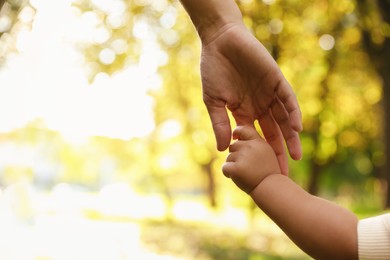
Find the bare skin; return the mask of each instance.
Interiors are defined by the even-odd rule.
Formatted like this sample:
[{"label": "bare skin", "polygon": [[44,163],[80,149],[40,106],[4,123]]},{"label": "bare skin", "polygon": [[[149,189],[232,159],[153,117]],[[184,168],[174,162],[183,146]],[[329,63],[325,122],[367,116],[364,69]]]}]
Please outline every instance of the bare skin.
[{"label": "bare skin", "polygon": [[291,87],[280,70],[276,62],[261,43],[249,32],[243,23],[240,11],[233,0],[181,0],[196,28],[202,42],[201,63],[200,67],[204,102],[207,108],[211,120],[217,143],[218,150],[222,151],[227,149],[230,143],[232,133],[227,110],[231,111],[237,125],[253,125],[254,121],[258,120],[261,128],[266,139],[276,154],[280,168],[283,174],[288,175],[287,155],[284,148],[286,142],[290,156],[294,159],[300,159],[302,155],[299,133],[302,129],[302,123],[301,114],[297,100]]},{"label": "bare skin", "polygon": [[358,259],[357,232],[358,219],[353,213],[331,202],[309,194],[287,177],[282,175],[274,153],[269,145],[256,131],[252,126],[239,126],[233,133],[233,137],[238,140],[229,147],[230,152],[222,169],[226,177],[230,177],[237,186],[250,195],[255,202],[290,238],[300,248],[315,259]]}]

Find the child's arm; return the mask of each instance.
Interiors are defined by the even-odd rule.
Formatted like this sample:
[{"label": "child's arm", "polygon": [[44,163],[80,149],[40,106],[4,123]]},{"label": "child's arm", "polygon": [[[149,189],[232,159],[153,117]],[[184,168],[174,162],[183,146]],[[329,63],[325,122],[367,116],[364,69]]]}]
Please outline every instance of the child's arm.
[{"label": "child's arm", "polygon": [[232,179],[239,187],[250,195],[256,203],[290,238],[299,247],[308,254],[318,260],[323,259],[358,259],[357,238],[357,225],[358,221],[355,215],[347,210],[335,204],[311,195],[305,191],[286,176],[281,175],[275,155],[267,143],[259,136],[254,128],[246,126],[240,126],[234,132],[234,137],[239,140],[231,145],[229,155],[223,167],[224,174]]},{"label": "child's arm", "polygon": [[333,203],[309,194],[287,177],[280,174],[267,176],[250,194],[250,195],[259,207],[289,236],[292,241],[304,251],[315,259],[358,259],[357,225],[358,221],[355,215],[349,211]]}]

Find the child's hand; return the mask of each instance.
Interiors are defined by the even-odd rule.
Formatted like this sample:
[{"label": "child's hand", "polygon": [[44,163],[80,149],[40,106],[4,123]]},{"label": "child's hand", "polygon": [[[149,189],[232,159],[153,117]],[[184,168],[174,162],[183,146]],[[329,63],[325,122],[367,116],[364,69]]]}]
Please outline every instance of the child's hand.
[{"label": "child's hand", "polygon": [[229,154],[226,159],[226,161],[222,167],[222,170],[225,176],[231,178],[237,186],[248,194],[266,177],[272,174],[280,174],[280,168],[275,154],[270,145],[259,135],[254,127],[246,126],[238,126],[233,133],[233,138],[238,140],[229,147]]}]

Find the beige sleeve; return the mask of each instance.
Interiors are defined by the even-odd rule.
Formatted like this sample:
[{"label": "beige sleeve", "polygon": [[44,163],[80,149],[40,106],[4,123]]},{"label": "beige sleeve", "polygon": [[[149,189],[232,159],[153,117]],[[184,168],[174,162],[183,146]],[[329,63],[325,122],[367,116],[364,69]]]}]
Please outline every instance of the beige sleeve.
[{"label": "beige sleeve", "polygon": [[359,221],[358,226],[358,242],[359,260],[379,260],[390,259],[390,214],[385,214],[380,216],[364,219]]}]

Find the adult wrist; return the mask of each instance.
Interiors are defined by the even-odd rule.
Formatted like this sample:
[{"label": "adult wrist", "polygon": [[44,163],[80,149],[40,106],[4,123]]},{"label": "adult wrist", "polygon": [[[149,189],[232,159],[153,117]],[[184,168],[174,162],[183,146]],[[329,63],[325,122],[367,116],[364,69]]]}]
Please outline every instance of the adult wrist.
[{"label": "adult wrist", "polygon": [[180,0],[190,17],[194,25],[203,44],[207,44],[209,42],[218,35],[219,35],[228,28],[237,24],[243,24],[241,12],[238,7],[234,0]]},{"label": "adult wrist", "polygon": [[208,44],[228,30],[233,27],[238,26],[244,26],[240,13],[240,18],[238,19],[234,17],[218,17],[210,18],[206,20],[204,20],[198,23],[197,30],[199,36],[203,45],[207,45]]}]

